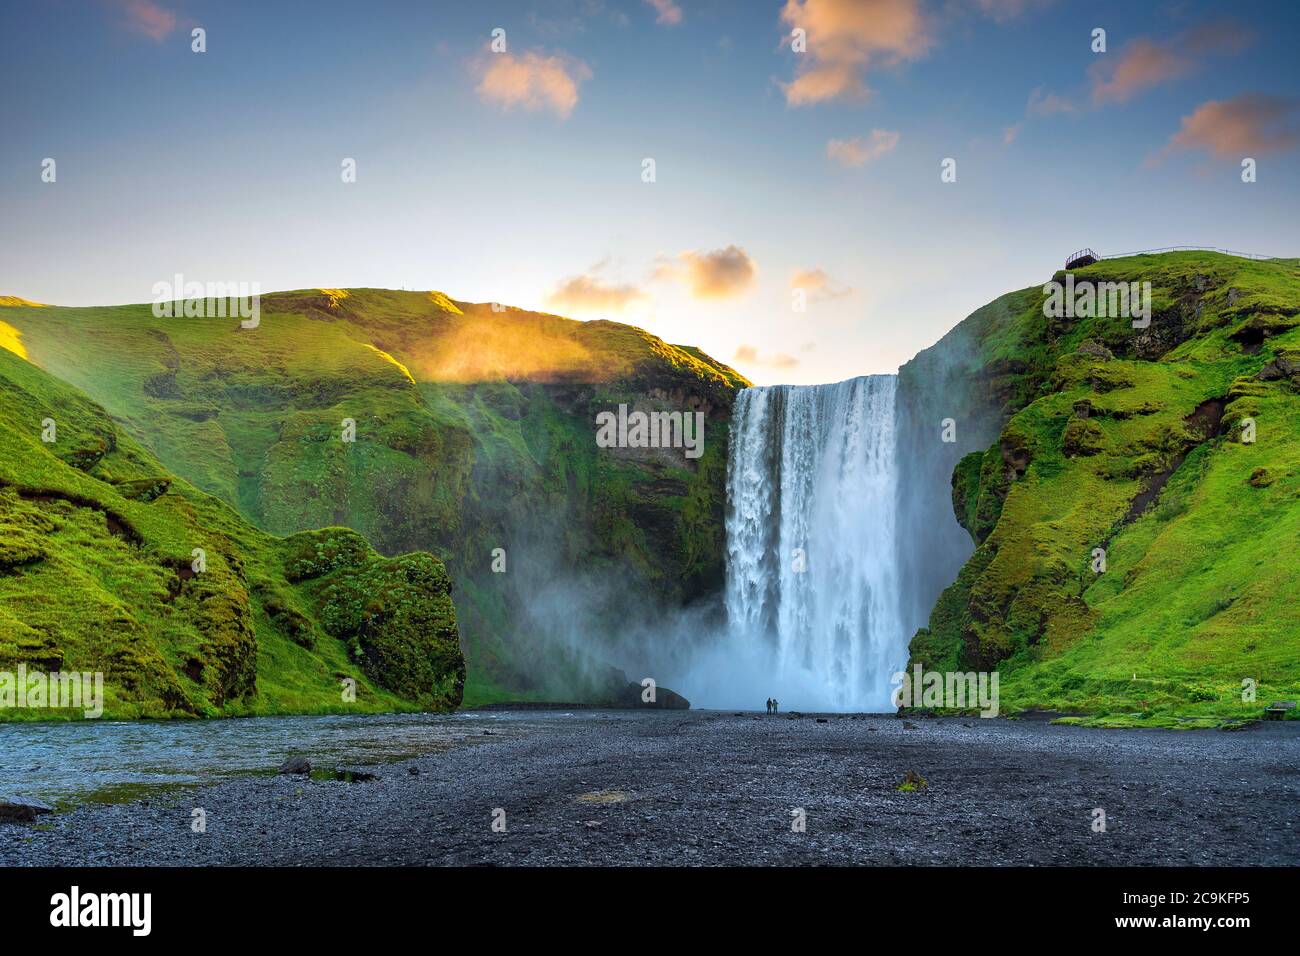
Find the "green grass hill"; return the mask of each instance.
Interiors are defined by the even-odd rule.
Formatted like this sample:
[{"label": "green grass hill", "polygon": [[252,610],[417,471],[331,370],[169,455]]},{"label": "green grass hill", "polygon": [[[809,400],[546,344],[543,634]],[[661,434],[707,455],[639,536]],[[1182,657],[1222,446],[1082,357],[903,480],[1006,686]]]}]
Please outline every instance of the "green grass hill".
[{"label": "green grass hill", "polygon": [[[437,292],[319,289],[265,295],[258,328],[243,329],[237,318],[155,318],[149,305],[64,309],[30,304],[0,309],[0,338],[44,370],[86,392],[172,472],[274,535],[339,524],[354,529],[386,556],[427,549],[444,561],[456,587],[457,612],[471,671],[468,703],[532,693],[575,694],[582,689],[555,685],[554,675],[583,673],[578,662],[561,659],[578,642],[556,632],[582,625],[581,645],[599,647],[602,632],[616,632],[634,594],[661,611],[719,592],[723,574],[727,420],[741,376],[693,348],[673,346],[635,327],[455,301]],[[700,410],[708,422],[703,457],[687,460],[679,450],[596,449],[595,414],[622,403],[644,410]],[[564,620],[558,602],[538,597],[557,584],[587,597],[581,620]],[[348,422],[355,428],[355,442],[340,440]],[[504,551],[504,573],[492,568]]]},{"label": "green grass hill", "polygon": [[[421,552],[383,559],[354,530],[331,528],[278,538],[257,529],[227,505],[171,473],[97,403],[18,356],[10,327],[10,348],[0,348],[0,670],[99,672],[104,675],[105,716],[115,718],[448,709],[460,702],[465,673],[446,571],[436,558]],[[33,708],[0,712],[2,719],[77,717],[77,713]],[[355,681],[355,701],[344,697],[346,680]]]},{"label": "green grass hill", "polygon": [[[938,669],[999,668],[1004,711],[1033,708],[1081,712],[1107,723],[1212,721],[1257,716],[1272,699],[1300,697],[1300,310],[1300,261],[1257,261],[1210,253],[1182,252],[1103,261],[1075,271],[1076,281],[1152,283],[1153,303],[1149,328],[1134,328],[1129,318],[1047,318],[1042,286],[1008,294],[970,316],[929,358],[968,371],[968,406],[995,412],[1005,424],[993,446],[962,458],[951,482],[955,512],[978,546],[911,645],[913,661]],[[1243,701],[1243,681],[1256,682],[1257,702]]]}]

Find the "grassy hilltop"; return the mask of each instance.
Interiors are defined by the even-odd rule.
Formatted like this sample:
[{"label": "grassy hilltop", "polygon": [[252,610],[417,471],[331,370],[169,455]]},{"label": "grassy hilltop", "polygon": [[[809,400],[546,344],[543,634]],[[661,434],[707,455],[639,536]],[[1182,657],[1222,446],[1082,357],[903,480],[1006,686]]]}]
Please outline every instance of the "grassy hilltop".
[{"label": "grassy hilltop", "polygon": [[[383,559],[353,530],[334,528],[277,538],[256,529],[226,505],[171,474],[98,405],[7,349],[0,349],[0,669],[103,672],[106,716],[113,718],[443,709],[459,704],[465,673],[445,569],[428,553]],[[49,718],[51,710],[4,710],[5,718]],[[343,679],[356,681],[356,702],[343,700]],[[204,558],[196,573],[196,548]]]},{"label": "grassy hilltop", "polygon": [[[428,549],[444,561],[455,584],[457,610],[472,675],[467,701],[558,691],[549,676],[582,669],[557,658],[565,649],[536,635],[556,628],[556,602],[538,599],[557,581],[588,597],[585,626],[617,630],[629,595],[645,593],[647,606],[680,605],[719,590],[723,573],[727,419],[741,376],[692,348],[674,346],[636,328],[454,301],[437,292],[319,289],[263,296],[260,327],[241,330],[238,318],[155,318],[149,305],[94,308],[0,307],[0,320],[32,362],[90,395],[172,471],[274,535],[339,524],[356,530],[385,555]],[[701,409],[708,419],[703,458],[689,461],[679,451],[595,448],[594,414],[623,402],[644,409]],[[506,573],[492,573],[495,549],[505,551]],[[355,424],[355,443],[340,441],[346,418]],[[582,645],[599,647],[600,634],[583,634]]]},{"label": "grassy hilltop", "polygon": [[[1107,260],[1075,271],[1077,281],[1151,282],[1154,308],[1149,329],[1135,329],[1128,318],[1045,318],[1041,286],[1010,293],[970,316],[930,357],[970,371],[968,401],[998,413],[1005,423],[996,444],[963,458],[953,474],[953,506],[978,547],[911,644],[913,660],[938,669],[1000,668],[1004,711],[1027,708],[1079,711],[1115,723],[1202,716],[1209,720],[1258,715],[1271,699],[1300,697],[1300,350],[1300,261],[1254,261],[1211,253],[1185,252]],[[1259,681],[1258,704],[1242,703],[1242,680]],[[1105,571],[1092,569],[1098,547],[1105,550]]]}]

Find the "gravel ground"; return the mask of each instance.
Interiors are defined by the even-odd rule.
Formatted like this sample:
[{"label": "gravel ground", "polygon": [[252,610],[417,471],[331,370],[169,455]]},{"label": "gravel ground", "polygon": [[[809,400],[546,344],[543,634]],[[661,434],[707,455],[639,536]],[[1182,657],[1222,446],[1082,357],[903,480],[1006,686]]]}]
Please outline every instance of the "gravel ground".
[{"label": "gravel ground", "polygon": [[[378,767],[375,781],[349,783],[277,776],[252,776],[117,805],[88,805],[29,824],[0,824],[0,865],[513,865],[918,864],[1247,865],[1300,863],[1300,722],[1269,723],[1243,731],[1111,731],[992,719],[900,719],[884,716],[809,715],[799,717],[697,712],[591,713],[533,718],[528,734],[489,736],[449,751]],[[908,770],[924,776],[929,786],[912,793],[896,790]],[[192,832],[192,809],[206,811],[207,833]],[[493,809],[504,808],[506,832],[492,832]],[[1106,833],[1093,832],[1093,808],[1106,812]],[[796,808],[806,812],[805,832],[791,831]]]}]

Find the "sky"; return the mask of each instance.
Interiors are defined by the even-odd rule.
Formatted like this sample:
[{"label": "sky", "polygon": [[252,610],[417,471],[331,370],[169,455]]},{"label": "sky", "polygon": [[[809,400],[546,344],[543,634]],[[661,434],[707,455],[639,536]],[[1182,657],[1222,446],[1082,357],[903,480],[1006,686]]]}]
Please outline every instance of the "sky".
[{"label": "sky", "polygon": [[[633,323],[675,343],[697,345],[761,384],[825,382],[894,370],[983,304],[1005,292],[1047,281],[1069,253],[1087,245],[1104,254],[1198,244],[1267,255],[1300,256],[1300,4],[1281,2],[998,0],[522,0],[518,2],[277,2],[273,0],[6,0],[0,9],[0,293],[62,306],[149,302],[159,280],[254,282],[265,292],[312,287],[437,288],[453,298]],[[1243,182],[1244,159],[1254,160],[1254,182]]]}]

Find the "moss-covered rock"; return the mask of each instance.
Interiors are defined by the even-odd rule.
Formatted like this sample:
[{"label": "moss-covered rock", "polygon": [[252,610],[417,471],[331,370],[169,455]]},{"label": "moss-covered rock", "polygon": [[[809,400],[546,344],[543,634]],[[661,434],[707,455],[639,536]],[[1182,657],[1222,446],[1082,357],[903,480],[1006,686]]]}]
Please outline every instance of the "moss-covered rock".
[{"label": "moss-covered rock", "polygon": [[1076,417],[1069,420],[1061,436],[1062,449],[1067,458],[1097,455],[1105,447],[1105,435],[1101,427],[1094,421]]},{"label": "moss-covered rock", "polygon": [[1247,482],[1254,488],[1266,488],[1273,484],[1275,480],[1267,468],[1260,467],[1253,470]]},{"label": "moss-covered rock", "polygon": [[162,477],[154,476],[153,477],[125,480],[116,483],[115,487],[119,494],[128,499],[145,502],[151,502],[167,492],[170,487],[171,479]]},{"label": "moss-covered rock", "polygon": [[442,564],[427,554],[415,553],[370,563],[365,568],[338,575],[323,590],[322,618],[327,632],[351,645],[363,668],[375,682],[401,696],[437,709],[453,709],[461,703],[466,671],[450,594],[450,582]]}]

